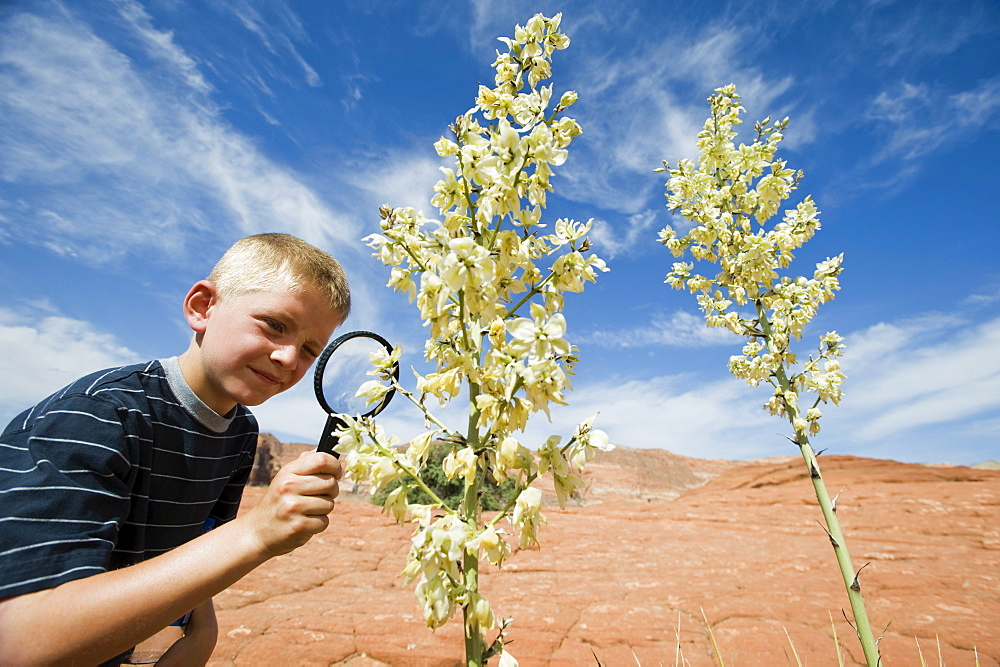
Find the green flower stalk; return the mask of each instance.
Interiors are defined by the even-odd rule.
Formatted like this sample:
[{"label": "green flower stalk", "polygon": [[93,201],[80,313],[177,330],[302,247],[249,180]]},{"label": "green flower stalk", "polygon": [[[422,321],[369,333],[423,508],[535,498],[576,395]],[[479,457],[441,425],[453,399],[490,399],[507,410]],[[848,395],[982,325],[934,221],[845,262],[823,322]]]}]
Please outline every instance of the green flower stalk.
[{"label": "green flower stalk", "polygon": [[771,413],[788,419],[809,472],[848,593],[858,633],[868,666],[878,665],[879,657],[858,581],[836,513],[835,502],[829,498],[809,437],[820,432],[821,403],[839,404],[844,377],[838,359],[844,350],[843,339],[833,331],[821,336],[818,351],[801,364],[791,347],[823,304],[835,297],[843,254],[817,264],[812,278],[782,276],[779,272],[789,266],[796,251],[820,229],[817,206],[808,196],[772,224],[780,205],[798,186],[803,175],[774,157],[789,119],[773,122],[768,118],[755,125],[756,137],[752,145],[735,144],[743,106],[733,84],[719,89],[708,99],[712,112],[698,136],[699,161],[681,160],[676,167],[657,169],[670,175],[666,185],[668,208],[688,221],[683,236],[669,224],[660,232],[660,240],[677,258],[689,253],[693,260],[718,264],[720,270],[712,277],[695,273],[695,262],[675,262],[665,281],[674,289],[686,289],[695,295],[709,327],[723,327],[747,339],[741,354],[730,357],[729,371],[754,387],[767,382],[775,390],[765,406]]},{"label": "green flower stalk", "polygon": [[[510,619],[498,619],[478,588],[480,559],[499,567],[512,554],[506,531],[523,549],[537,544],[537,531],[543,520],[540,490],[531,483],[550,472],[561,506],[583,484],[578,473],[597,451],[611,448],[606,434],[592,427],[593,417],[579,426],[567,443],[553,435],[534,452],[517,439],[532,415],[563,403],[579,356],[568,338],[563,306],[565,292],[580,292],[608,267],[589,251],[589,224],[559,218],[547,234],[541,220],[554,169],[566,160],[569,145],[582,129],[564,112],[578,99],[572,91],[554,98],[552,85],[540,85],[550,77],[552,54],[570,44],[559,28],[561,16],[535,16],[511,38],[500,38],[508,49],[496,57],[495,87],[480,86],[475,106],[451,124],[451,136],[434,143],[439,156],[450,159],[431,201],[441,215],[431,220],[411,208],[381,207],[381,232],[365,239],[390,272],[388,284],[414,301],[429,332],[423,354],[434,370],[416,377],[416,390],[393,385],[422,411],[428,429],[403,446],[371,420],[348,420],[338,448],[349,476],[370,481],[373,495],[393,483],[400,484],[386,496],[383,509],[398,521],[416,524],[404,576],[406,583],[413,583],[429,627],[441,627],[461,608],[465,627],[467,665],[481,665],[494,655],[504,667],[518,664],[504,645]],[[432,442],[446,442],[451,449],[441,465],[447,477],[464,481],[465,494],[458,506],[449,506],[425,483],[421,474]],[[512,479],[518,491],[496,515],[484,516],[479,496],[487,479],[500,483]],[[467,396],[467,422],[459,429],[449,427],[427,406],[434,398],[441,405]],[[374,355],[375,373],[391,380],[388,370],[402,353]],[[387,388],[374,381],[360,391],[372,402],[380,400]],[[431,504],[411,503],[409,494],[418,488],[431,498]]]}]

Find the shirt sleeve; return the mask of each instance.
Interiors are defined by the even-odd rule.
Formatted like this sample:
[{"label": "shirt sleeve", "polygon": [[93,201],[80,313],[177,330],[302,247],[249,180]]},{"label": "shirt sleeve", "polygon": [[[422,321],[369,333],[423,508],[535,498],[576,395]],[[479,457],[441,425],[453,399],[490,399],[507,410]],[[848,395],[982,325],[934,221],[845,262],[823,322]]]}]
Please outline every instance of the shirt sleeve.
[{"label": "shirt sleeve", "polygon": [[130,455],[136,435],[127,435],[128,410],[102,398],[78,394],[50,401],[41,412],[20,428],[10,427],[0,439],[0,501],[4,507],[0,520],[0,599],[51,588],[66,582],[106,571],[117,539],[119,526],[128,514],[130,480],[135,476]]}]

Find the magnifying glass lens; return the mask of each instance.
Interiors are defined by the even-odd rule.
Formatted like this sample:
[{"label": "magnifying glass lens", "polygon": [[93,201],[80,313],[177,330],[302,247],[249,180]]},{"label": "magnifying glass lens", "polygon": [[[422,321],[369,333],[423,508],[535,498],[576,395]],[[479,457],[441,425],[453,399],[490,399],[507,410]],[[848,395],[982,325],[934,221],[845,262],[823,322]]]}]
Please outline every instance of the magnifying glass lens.
[{"label": "magnifying glass lens", "polygon": [[390,383],[381,381],[377,375],[369,374],[375,370],[371,358],[373,354],[384,356],[386,352],[382,344],[368,336],[360,336],[343,341],[329,358],[322,372],[321,385],[322,391],[330,408],[336,413],[357,416],[370,412],[374,405],[369,405],[366,397],[355,396],[359,389],[367,382],[377,381],[386,386]]}]

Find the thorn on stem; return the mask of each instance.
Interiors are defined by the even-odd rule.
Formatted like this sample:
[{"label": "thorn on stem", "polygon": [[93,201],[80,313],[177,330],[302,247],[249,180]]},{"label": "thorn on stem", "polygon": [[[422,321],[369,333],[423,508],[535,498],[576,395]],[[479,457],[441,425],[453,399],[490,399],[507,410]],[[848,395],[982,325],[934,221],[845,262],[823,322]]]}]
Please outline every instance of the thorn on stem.
[{"label": "thorn on stem", "polygon": [[878,649],[881,642],[890,626],[892,621],[890,620],[885,627],[880,635],[875,641],[875,646],[877,653],[876,667],[879,667],[882,663],[882,657],[881,653]]},{"label": "thorn on stem", "polygon": [[810,474],[813,479],[817,479],[821,478],[820,472],[817,466],[812,462],[810,462]]},{"label": "thorn on stem", "polygon": [[887,631],[891,625],[892,621],[890,620],[885,627],[879,637],[876,641],[876,644],[880,643],[884,637]]},{"label": "thorn on stem", "polygon": [[839,548],[839,544],[834,537],[827,527],[818,521],[817,522],[828,536],[832,545],[835,549]]},{"label": "thorn on stem", "polygon": [[850,587],[854,592],[860,592],[861,588],[859,580],[859,576],[861,571],[871,563],[866,563],[856,572],[854,580]]},{"label": "thorn on stem", "polygon": [[840,495],[844,489],[842,488],[835,496],[832,500],[832,504],[831,506],[832,512],[836,513],[837,509],[837,503]]}]

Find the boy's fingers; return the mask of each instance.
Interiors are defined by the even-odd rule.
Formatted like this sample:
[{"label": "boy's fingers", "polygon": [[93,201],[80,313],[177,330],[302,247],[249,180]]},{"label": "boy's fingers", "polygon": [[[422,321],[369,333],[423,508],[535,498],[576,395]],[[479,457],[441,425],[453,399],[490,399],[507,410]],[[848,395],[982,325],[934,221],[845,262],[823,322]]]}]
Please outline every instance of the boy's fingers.
[{"label": "boy's fingers", "polygon": [[324,498],[329,498],[331,502],[339,496],[339,483],[335,478],[328,476],[322,476],[312,475],[310,476],[305,476],[299,492],[303,495],[314,496]]},{"label": "boy's fingers", "polygon": [[326,497],[334,500],[339,494],[339,484],[337,479],[329,474],[308,474],[292,471],[286,468],[272,482],[270,491],[275,499],[285,496]]},{"label": "boy's fingers", "polygon": [[312,496],[313,502],[304,512],[305,515],[312,516],[325,516],[330,514],[333,510],[335,506],[335,501],[334,497],[328,496]]},{"label": "boy's fingers", "polygon": [[343,474],[343,470],[338,459],[331,455],[323,452],[313,451],[308,451],[300,454],[298,458],[289,465],[294,467],[294,471],[300,474],[328,474],[337,479],[341,478]]}]

